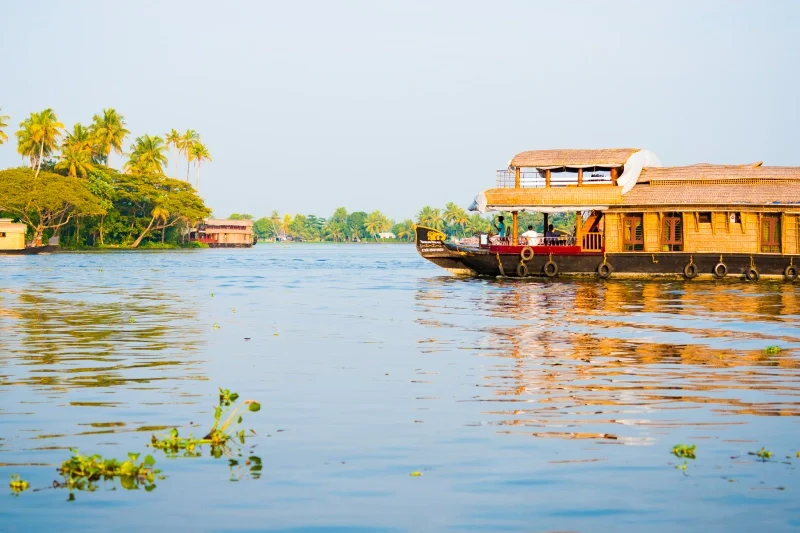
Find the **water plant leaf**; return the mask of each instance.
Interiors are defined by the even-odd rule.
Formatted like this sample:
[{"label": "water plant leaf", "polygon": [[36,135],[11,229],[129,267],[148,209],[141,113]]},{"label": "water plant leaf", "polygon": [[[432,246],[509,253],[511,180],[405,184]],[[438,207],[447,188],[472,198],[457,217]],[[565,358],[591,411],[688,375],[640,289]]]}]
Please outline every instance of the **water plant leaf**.
[{"label": "water plant leaf", "polygon": [[156,462],[155,458],[151,455],[147,455],[144,460],[144,465],[148,467],[152,467]]},{"label": "water plant leaf", "polygon": [[764,348],[763,352],[768,355],[776,355],[780,353],[782,351],[780,347],[776,345],[772,345],[765,348]]},{"label": "water plant leaf", "polygon": [[422,476],[422,472],[416,471],[414,471],[409,474],[412,477],[418,477]]},{"label": "water plant leaf", "polygon": [[253,412],[257,412],[259,411],[261,407],[260,403],[253,401],[248,406],[249,411]]},{"label": "water plant leaf", "polygon": [[682,458],[696,459],[696,445],[690,445],[678,444],[672,447],[671,453],[677,457]]}]

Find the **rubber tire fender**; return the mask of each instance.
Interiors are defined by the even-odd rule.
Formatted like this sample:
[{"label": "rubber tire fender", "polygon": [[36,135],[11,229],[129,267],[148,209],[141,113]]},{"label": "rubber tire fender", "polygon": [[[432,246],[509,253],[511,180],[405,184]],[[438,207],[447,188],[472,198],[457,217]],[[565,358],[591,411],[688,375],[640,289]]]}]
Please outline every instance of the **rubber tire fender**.
[{"label": "rubber tire fender", "polygon": [[543,272],[546,276],[551,278],[556,276],[559,270],[557,265],[553,260],[548,260],[543,266]]},{"label": "rubber tire fender", "polygon": [[521,261],[518,265],[516,270],[518,277],[522,278],[528,276],[528,269],[527,265],[523,262]]},{"label": "rubber tire fender", "polygon": [[726,264],[721,261],[715,265],[713,269],[713,274],[716,278],[720,279],[726,276],[728,272],[728,268]]},{"label": "rubber tire fender", "polygon": [[697,265],[693,263],[690,263],[685,266],[683,270],[684,276],[688,279],[692,279],[696,277],[698,273]]},{"label": "rubber tire fender", "polygon": [[784,275],[787,279],[791,281],[795,281],[798,277],[799,271],[798,266],[791,264],[784,269]]},{"label": "rubber tire fender", "polygon": [[597,268],[597,272],[598,276],[602,279],[608,279],[613,271],[612,265],[604,260]]},{"label": "rubber tire fender", "polygon": [[749,281],[758,281],[760,277],[758,270],[753,266],[750,266],[745,272],[745,278]]},{"label": "rubber tire fender", "polygon": [[[534,256],[534,252],[531,246],[526,246],[521,250],[520,255],[522,261],[527,261],[531,260]],[[527,252],[529,252],[529,255],[527,255]]]}]

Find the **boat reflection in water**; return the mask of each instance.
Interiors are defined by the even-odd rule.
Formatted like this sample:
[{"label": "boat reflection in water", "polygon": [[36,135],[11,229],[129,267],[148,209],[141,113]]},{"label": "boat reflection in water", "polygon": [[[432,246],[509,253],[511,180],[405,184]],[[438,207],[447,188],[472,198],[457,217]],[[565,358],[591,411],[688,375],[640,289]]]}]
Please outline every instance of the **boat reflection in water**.
[{"label": "boat reflection in water", "polygon": [[[487,358],[479,384],[483,391],[474,400],[486,406],[481,409],[482,424],[498,425],[501,432],[573,439],[601,439],[610,443],[647,443],[665,429],[698,426],[704,431],[716,431],[727,426],[741,426],[741,430],[727,428],[725,438],[753,438],[747,431],[748,416],[795,416],[800,414],[800,373],[795,351],[800,344],[800,299],[795,287],[783,284],[752,286],[722,283],[707,285],[652,281],[604,283],[585,281],[550,283],[484,282],[478,296],[473,290],[470,302],[454,301],[463,291],[449,290],[450,284],[476,283],[455,278],[439,278],[429,281],[442,287],[417,292],[418,307],[428,311],[425,326],[462,328],[457,346]],[[448,314],[472,305],[481,318],[473,336],[461,326],[448,323]],[[776,354],[764,348],[775,345],[784,348]]]}]

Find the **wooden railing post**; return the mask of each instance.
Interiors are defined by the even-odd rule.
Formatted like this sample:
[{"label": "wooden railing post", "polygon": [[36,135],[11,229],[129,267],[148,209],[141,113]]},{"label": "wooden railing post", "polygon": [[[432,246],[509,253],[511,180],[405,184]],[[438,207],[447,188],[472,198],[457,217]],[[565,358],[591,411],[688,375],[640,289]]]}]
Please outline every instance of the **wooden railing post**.
[{"label": "wooden railing post", "polygon": [[516,246],[518,245],[518,212],[513,210],[512,215],[512,232],[511,245]]}]

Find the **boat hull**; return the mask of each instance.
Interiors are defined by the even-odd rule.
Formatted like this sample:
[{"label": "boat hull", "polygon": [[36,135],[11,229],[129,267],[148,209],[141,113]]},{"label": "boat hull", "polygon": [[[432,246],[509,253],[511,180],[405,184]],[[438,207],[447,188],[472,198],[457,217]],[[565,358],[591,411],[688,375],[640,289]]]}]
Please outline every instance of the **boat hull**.
[{"label": "boat hull", "polygon": [[[744,278],[751,266],[756,268],[760,278],[788,280],[784,273],[789,264],[800,265],[800,256],[788,256],[777,254],[753,254],[683,253],[679,252],[661,253],[650,253],[634,252],[626,253],[576,252],[573,247],[534,247],[534,256],[525,262],[520,255],[521,247],[500,246],[488,248],[464,247],[444,242],[444,234],[429,228],[417,227],[417,249],[422,257],[456,274],[476,276],[541,278],[578,277],[600,278],[597,267],[606,262],[610,267],[610,278],[686,278],[684,270],[690,263],[696,266],[696,279],[714,279],[714,267],[722,261],[727,268],[726,278]],[[545,264],[550,262],[556,264],[556,273],[550,277],[545,272]],[[553,274],[553,267],[549,265],[548,270]],[[525,265],[524,269],[519,267],[521,262]]]},{"label": "boat hull", "polygon": [[58,250],[58,245],[44,245],[46,246],[32,247],[27,247],[22,249],[14,250],[0,250],[0,255],[34,255],[42,253],[52,253]]}]

